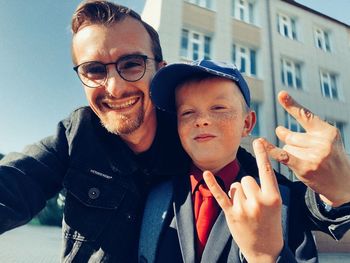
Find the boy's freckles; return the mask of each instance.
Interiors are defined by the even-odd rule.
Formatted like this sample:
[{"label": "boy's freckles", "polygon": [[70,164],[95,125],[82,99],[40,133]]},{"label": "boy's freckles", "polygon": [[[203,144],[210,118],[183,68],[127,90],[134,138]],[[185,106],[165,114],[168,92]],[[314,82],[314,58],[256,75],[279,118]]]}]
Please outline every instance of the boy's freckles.
[{"label": "boy's freckles", "polygon": [[228,109],[227,111],[223,112],[213,112],[203,113],[197,112],[187,115],[189,116],[183,116],[178,118],[181,118],[181,124],[186,124],[191,123],[196,124],[197,120],[203,118],[203,119],[212,120],[218,122],[222,122],[233,121],[237,119],[237,115],[238,115],[237,111],[232,109],[230,110]]}]

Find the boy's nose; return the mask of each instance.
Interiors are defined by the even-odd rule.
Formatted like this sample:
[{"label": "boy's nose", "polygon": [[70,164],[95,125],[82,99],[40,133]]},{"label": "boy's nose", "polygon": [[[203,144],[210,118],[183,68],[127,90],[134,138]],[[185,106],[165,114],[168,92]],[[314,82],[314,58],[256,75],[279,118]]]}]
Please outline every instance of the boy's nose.
[{"label": "boy's nose", "polygon": [[199,114],[196,119],[195,123],[196,127],[200,127],[207,126],[210,124],[209,120],[209,116],[205,114]]}]

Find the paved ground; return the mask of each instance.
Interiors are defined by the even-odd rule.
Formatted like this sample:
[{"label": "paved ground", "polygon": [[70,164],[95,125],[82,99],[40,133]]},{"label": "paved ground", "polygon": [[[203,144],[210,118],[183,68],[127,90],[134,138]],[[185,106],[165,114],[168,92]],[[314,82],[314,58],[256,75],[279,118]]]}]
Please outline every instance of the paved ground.
[{"label": "paved ground", "polygon": [[[56,227],[48,227],[27,225],[8,232],[0,236],[0,263],[59,263],[61,244],[61,229]],[[350,250],[349,253],[335,254],[320,254],[320,263],[350,263]]]},{"label": "paved ground", "polygon": [[61,236],[61,229],[57,227],[35,226],[27,225],[7,232],[0,236],[0,263],[60,263]]}]

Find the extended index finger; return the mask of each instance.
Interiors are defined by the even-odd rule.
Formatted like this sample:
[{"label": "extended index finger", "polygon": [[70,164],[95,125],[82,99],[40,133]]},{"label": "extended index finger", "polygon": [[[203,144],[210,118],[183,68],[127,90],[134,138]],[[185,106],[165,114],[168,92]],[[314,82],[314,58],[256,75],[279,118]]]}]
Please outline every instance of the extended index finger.
[{"label": "extended index finger", "polygon": [[229,198],[226,193],[225,193],[217,182],[214,175],[209,171],[204,171],[203,173],[203,177],[206,184],[210,191],[213,195],[217,202],[224,212],[231,207],[231,203]]},{"label": "extended index finger", "polygon": [[256,139],[253,143],[253,147],[259,171],[259,175],[261,186],[261,191],[264,193],[270,193],[279,192],[278,184],[273,170],[272,166],[268,157],[268,154],[261,139]]},{"label": "extended index finger", "polygon": [[328,126],[328,125],[329,124],[322,120],[308,109],[300,104],[291,97],[293,96],[289,95],[286,91],[281,91],[278,95],[278,100],[279,102],[286,111],[295,118],[300,125],[307,131],[321,131]]}]

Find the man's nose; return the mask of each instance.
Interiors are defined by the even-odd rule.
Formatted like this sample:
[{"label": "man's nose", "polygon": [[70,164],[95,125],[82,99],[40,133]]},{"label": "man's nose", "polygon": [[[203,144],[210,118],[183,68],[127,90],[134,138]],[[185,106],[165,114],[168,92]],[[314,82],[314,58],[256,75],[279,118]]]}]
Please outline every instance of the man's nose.
[{"label": "man's nose", "polygon": [[121,77],[115,68],[114,66],[110,67],[105,84],[105,88],[108,93],[114,97],[118,98],[119,97],[124,93],[127,86],[127,81],[122,78]]}]

